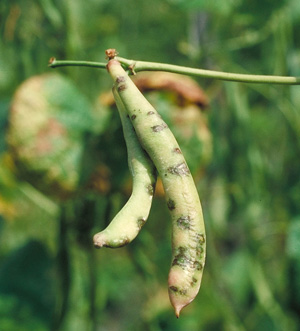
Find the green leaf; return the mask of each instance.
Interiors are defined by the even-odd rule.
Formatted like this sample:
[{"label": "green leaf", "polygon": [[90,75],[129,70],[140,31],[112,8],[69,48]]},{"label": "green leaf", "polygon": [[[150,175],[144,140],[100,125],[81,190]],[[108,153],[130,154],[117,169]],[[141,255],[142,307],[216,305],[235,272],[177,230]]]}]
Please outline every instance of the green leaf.
[{"label": "green leaf", "polygon": [[297,219],[292,222],[289,226],[287,234],[287,239],[286,246],[287,254],[292,258],[294,258],[300,261],[300,219]]},{"label": "green leaf", "polygon": [[[52,263],[51,258],[44,245],[37,241],[32,240],[6,257],[2,262],[0,270],[0,329],[5,330],[3,327],[13,319],[17,320],[21,324],[26,323],[27,325],[38,326],[37,330],[42,330],[42,324],[49,325],[53,316],[55,303],[54,288],[53,278],[51,277],[52,269]],[[17,328],[13,330],[29,330],[29,328]],[[11,317],[6,320],[5,315]]]}]

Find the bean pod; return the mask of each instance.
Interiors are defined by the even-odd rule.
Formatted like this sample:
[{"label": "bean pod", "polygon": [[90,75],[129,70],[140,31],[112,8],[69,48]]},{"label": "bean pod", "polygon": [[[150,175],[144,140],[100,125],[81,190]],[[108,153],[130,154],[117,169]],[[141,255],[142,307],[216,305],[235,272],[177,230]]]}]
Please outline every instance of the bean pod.
[{"label": "bean pod", "polygon": [[128,201],[111,222],[104,230],[94,235],[94,244],[96,248],[106,247],[117,248],[125,245],[132,241],[138,234],[140,230],[147,220],[150,210],[156,182],[156,170],[154,164],[146,153],[142,148],[137,138],[136,134],[122,102],[116,90],[113,88],[113,93],[120,116],[122,124],[123,132],[127,148],[129,168],[133,179],[133,186],[132,193]]},{"label": "bean pod", "polygon": [[172,262],[168,278],[169,296],[177,317],[179,317],[180,311],[193,300],[199,291],[205,262],[206,248],[205,231],[202,210],[198,194],[192,176],[176,140],[169,128],[158,113],[137,88],[117,60],[112,59],[107,63],[107,68],[114,82],[116,88],[132,122],[139,140],[141,144],[151,158],[158,171],[163,183],[168,208],[171,214],[172,222]]}]

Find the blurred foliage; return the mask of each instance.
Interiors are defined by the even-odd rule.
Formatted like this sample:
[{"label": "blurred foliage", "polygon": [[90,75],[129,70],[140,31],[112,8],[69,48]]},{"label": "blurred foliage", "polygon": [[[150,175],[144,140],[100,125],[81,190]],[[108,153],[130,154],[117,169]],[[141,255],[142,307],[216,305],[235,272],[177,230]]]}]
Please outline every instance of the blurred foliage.
[{"label": "blurred foliage", "polygon": [[[51,70],[46,66],[49,58],[103,61],[105,49],[113,47],[124,57],[235,72],[286,75],[300,75],[300,6],[299,0],[222,1],[182,0],[114,0],[77,0],[1,0],[0,6],[0,329],[5,331],[20,330],[196,330],[299,330],[300,320],[300,174],[299,170],[300,136],[299,87],[252,85],[197,79],[211,104],[204,110],[194,103],[181,103],[180,93],[160,88],[144,92],[170,125],[180,143],[193,173],[203,205],[208,237],[207,263],[199,295],[191,305],[185,308],[179,320],[175,318],[167,297],[167,278],[171,253],[169,216],[159,183],[150,217],[143,230],[133,243],[117,250],[104,249],[98,252],[92,245],[92,235],[104,228],[128,199],[131,188],[126,152],[120,122],[109,92],[111,81],[105,71],[77,67]],[[183,78],[177,81],[183,87],[187,84]]]},{"label": "blurred foliage", "polygon": [[7,140],[17,165],[20,176],[33,182],[44,193],[50,195],[67,195],[78,188],[83,150],[83,140],[84,132],[88,131],[94,125],[90,106],[75,87],[59,75],[53,73],[47,75],[35,76],[25,81],[18,89],[10,105],[9,128],[7,135]]}]

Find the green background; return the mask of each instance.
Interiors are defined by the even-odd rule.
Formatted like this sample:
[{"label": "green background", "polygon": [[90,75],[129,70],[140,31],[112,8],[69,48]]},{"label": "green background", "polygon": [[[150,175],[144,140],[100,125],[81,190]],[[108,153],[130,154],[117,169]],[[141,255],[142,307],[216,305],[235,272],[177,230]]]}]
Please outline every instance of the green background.
[{"label": "green background", "polygon": [[[198,139],[182,140],[189,164],[196,174],[195,179],[203,207],[207,231],[207,260],[200,292],[194,302],[183,310],[180,319],[176,319],[167,297],[167,278],[171,255],[171,232],[169,215],[162,196],[155,197],[149,220],[137,238],[128,246],[115,250],[94,250],[91,236],[105,227],[128,198],[128,173],[125,147],[117,113],[101,103],[99,96],[111,88],[111,80],[104,70],[74,67],[51,69],[46,66],[52,55],[58,59],[104,61],[106,48],[116,48],[122,57],[242,73],[300,76],[300,0],[202,1],[194,0],[101,0],[0,0],[0,278],[0,329],[5,331],[16,330],[193,330],[300,330],[300,182],[300,87],[221,82],[209,79],[196,79],[211,101],[205,115],[211,135],[211,155],[205,158],[202,154],[205,146]],[[34,120],[40,113],[45,115],[41,121],[50,117],[62,123],[67,134],[50,142],[58,147],[42,158],[29,154],[16,160],[23,147],[32,146],[22,138],[33,128]],[[16,92],[22,83],[33,77],[46,79],[36,89],[26,88],[24,95],[37,103],[36,113],[30,111],[17,129],[11,133],[10,110],[18,98]],[[151,96],[168,120],[174,100],[164,94]],[[100,173],[100,188],[93,190],[87,184],[97,167]],[[49,107],[39,113],[39,106],[46,100]],[[28,139],[34,143],[38,137],[32,134]]]}]

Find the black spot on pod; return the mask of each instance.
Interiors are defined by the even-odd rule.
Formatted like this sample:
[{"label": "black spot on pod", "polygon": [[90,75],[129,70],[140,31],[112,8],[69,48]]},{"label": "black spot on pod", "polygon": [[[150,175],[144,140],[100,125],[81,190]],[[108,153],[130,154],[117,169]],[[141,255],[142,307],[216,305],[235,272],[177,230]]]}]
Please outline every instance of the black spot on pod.
[{"label": "black spot on pod", "polygon": [[169,289],[175,293],[177,293],[181,295],[185,295],[187,294],[187,290],[183,289],[179,289],[178,287],[174,286],[170,286]]},{"label": "black spot on pod", "polygon": [[197,268],[195,269],[199,271],[203,269],[203,267],[202,263],[201,263],[198,261],[194,261],[194,267]]},{"label": "black spot on pod", "polygon": [[181,217],[177,219],[177,223],[178,227],[184,230],[186,230],[190,229],[190,223],[191,221],[189,216],[181,216]]},{"label": "black spot on pod", "polygon": [[204,244],[205,242],[205,235],[201,233],[197,233],[197,240],[198,240],[200,244]]},{"label": "black spot on pod", "polygon": [[172,266],[177,265],[181,267],[183,269],[185,269],[193,264],[189,257],[186,253],[187,252],[187,248],[185,247],[178,247],[178,249],[176,249],[176,254],[172,263]]},{"label": "black spot on pod", "polygon": [[200,257],[204,251],[203,247],[201,246],[203,245],[197,245],[196,250],[197,257],[198,255]]},{"label": "black spot on pod", "polygon": [[194,286],[198,281],[198,279],[194,277],[192,279],[191,286]]},{"label": "black spot on pod", "polygon": [[181,148],[176,147],[176,149],[175,147],[173,151],[178,154],[182,154],[181,150],[179,149]]},{"label": "black spot on pod", "polygon": [[174,210],[176,208],[175,201],[171,199],[170,198],[167,202],[167,206],[169,210]]},{"label": "black spot on pod", "polygon": [[136,115],[132,115],[131,118],[131,120],[134,120],[136,117]]},{"label": "black spot on pod", "polygon": [[138,228],[141,229],[145,223],[146,221],[147,220],[143,218],[139,218],[137,221]]},{"label": "black spot on pod", "polygon": [[150,111],[146,114],[149,115],[154,115],[156,113],[154,111]]},{"label": "black spot on pod", "polygon": [[204,234],[200,233],[197,233],[196,236],[196,253],[198,257],[202,257],[200,256],[202,255],[204,251],[204,247],[203,246],[205,242],[205,238]]},{"label": "black spot on pod", "polygon": [[125,77],[123,76],[118,76],[116,79],[116,83],[126,82],[125,81]]},{"label": "black spot on pod", "polygon": [[151,127],[154,133],[155,132],[159,132],[163,130],[168,127],[165,123],[160,124],[162,125],[156,125],[152,127]]},{"label": "black spot on pod", "polygon": [[169,289],[174,292],[177,293],[179,291],[178,287],[174,286],[170,286]]},{"label": "black spot on pod", "polygon": [[178,246],[180,247],[176,248],[176,254],[184,254],[187,250],[187,248],[182,246]]},{"label": "black spot on pod", "polygon": [[169,173],[179,175],[179,176],[184,175],[189,175],[190,173],[189,169],[185,162],[183,162],[168,168],[167,170]]},{"label": "black spot on pod", "polygon": [[150,184],[147,186],[147,190],[150,196],[153,196],[154,194],[154,184]]},{"label": "black spot on pod", "polygon": [[118,92],[121,92],[125,90],[126,89],[126,85],[124,84],[120,85],[118,87]]},{"label": "black spot on pod", "polygon": [[183,268],[186,266],[186,259],[182,256],[176,256],[173,261],[172,263],[172,267],[173,266],[177,265]]}]

